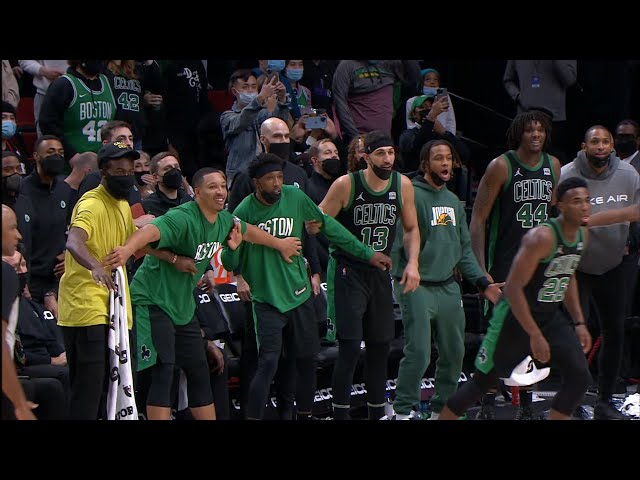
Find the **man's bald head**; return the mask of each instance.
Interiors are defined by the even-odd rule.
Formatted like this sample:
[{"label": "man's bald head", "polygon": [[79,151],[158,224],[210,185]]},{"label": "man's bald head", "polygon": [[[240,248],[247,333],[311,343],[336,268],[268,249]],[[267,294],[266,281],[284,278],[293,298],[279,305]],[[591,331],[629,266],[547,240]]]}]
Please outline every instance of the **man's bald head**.
[{"label": "man's bald head", "polygon": [[273,133],[274,131],[286,129],[287,132],[289,132],[289,127],[285,121],[277,117],[270,117],[264,121],[261,125],[260,134],[266,136]]},{"label": "man's bald head", "polygon": [[18,243],[22,238],[18,230],[17,218],[13,210],[9,206],[2,204],[2,256],[13,256]]}]

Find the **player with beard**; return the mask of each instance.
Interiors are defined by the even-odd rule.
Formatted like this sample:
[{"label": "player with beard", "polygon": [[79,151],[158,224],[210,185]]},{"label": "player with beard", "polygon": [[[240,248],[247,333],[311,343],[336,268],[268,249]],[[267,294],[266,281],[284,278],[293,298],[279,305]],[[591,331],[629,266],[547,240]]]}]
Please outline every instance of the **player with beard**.
[{"label": "player with beard", "polygon": [[[590,193],[583,178],[570,177],[560,183],[557,188],[559,216],[529,231],[523,238],[508,275],[502,299],[494,310],[487,333],[475,361],[475,371],[471,379],[450,397],[439,417],[440,421],[460,418],[488,389],[497,387],[500,378],[509,377],[514,368],[529,355],[539,364],[547,364],[559,370],[562,380],[561,388],[553,399],[550,416],[551,420],[569,419],[589,386],[591,377],[585,355],[591,348],[591,338],[582,313],[575,273],[589,240],[587,229],[581,226],[588,221],[591,210]],[[573,326],[561,311],[560,306],[563,301],[573,320]]]},{"label": "player with beard", "polygon": [[277,249],[287,262],[292,262],[289,257],[299,254],[300,240],[294,237],[279,239],[234,217],[224,209],[227,196],[226,178],[223,172],[212,168],[202,168],[193,175],[195,201],[179,205],[136,232],[111,251],[104,261],[107,266],[114,269],[123,265],[137,251],[149,245],[153,248],[171,250],[174,254],[174,263],[180,255],[194,259],[197,273],[179,271],[170,263],[148,255],[134,277],[131,287],[131,297],[136,310],[138,371],[151,368],[151,382],[147,399],[147,419],[170,419],[172,381],[175,364],[183,369],[187,378],[189,406],[195,419],[216,419],[209,379],[209,367],[203,346],[203,339],[197,318],[193,291],[204,273],[212,257],[221,245],[233,250],[239,246],[243,239]]},{"label": "player with beard", "polygon": [[[431,361],[431,331],[433,325],[438,354],[435,383],[437,392],[431,399],[432,419],[436,419],[449,398],[456,390],[462,367],[465,350],[464,338],[465,320],[460,287],[454,278],[454,269],[459,268],[463,275],[495,304],[501,295],[500,288],[503,284],[492,284],[483,273],[472,250],[464,209],[458,197],[447,189],[446,182],[452,178],[454,168],[460,165],[459,155],[447,140],[432,140],[424,145],[420,154],[422,176],[413,177],[412,183],[415,189],[415,201],[420,232],[420,284],[414,293],[404,294],[400,286],[396,285],[395,291],[402,310],[405,339],[404,355],[399,366],[394,409],[398,420],[410,419],[412,407],[420,403],[420,382]],[[392,252],[394,281],[399,282],[407,262],[407,254],[403,246],[403,235],[401,229],[395,239]]]},{"label": "player with beard", "polygon": [[[389,348],[395,332],[392,285],[390,274],[375,268],[337,247],[331,247],[327,279],[329,340],[335,339],[337,329],[339,352],[333,375],[333,410],[335,419],[349,419],[351,387],[363,340],[366,344],[366,382],[369,420],[377,420],[384,416],[385,394]],[[327,215],[333,216],[366,245],[371,246],[376,252],[390,253],[399,219],[404,230],[404,243],[408,259],[400,282],[404,287],[404,293],[415,292],[420,280],[418,266],[420,238],[414,200],[414,189],[410,180],[394,170],[395,154],[393,138],[381,131],[368,132],[364,141],[366,169],[342,176],[334,182],[320,205],[321,210]],[[309,222],[307,229],[317,234],[317,226]]]}]

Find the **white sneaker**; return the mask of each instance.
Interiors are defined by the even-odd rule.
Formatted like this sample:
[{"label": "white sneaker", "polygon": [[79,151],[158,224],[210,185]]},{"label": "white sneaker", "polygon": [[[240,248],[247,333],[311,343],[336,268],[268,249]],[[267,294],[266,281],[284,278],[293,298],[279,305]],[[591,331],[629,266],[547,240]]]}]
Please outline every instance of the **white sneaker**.
[{"label": "white sneaker", "polygon": [[432,412],[430,418],[429,416],[428,420],[438,420],[439,418],[440,413]]}]

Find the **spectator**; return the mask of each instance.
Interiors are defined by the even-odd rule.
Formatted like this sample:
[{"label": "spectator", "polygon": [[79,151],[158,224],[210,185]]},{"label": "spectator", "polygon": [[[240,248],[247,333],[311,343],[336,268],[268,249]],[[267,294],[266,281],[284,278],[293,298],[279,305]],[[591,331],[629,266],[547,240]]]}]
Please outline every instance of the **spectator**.
[{"label": "spectator", "polygon": [[[629,233],[629,224],[625,222],[607,226],[590,228],[589,247],[584,253],[577,271],[577,278],[582,308],[586,320],[598,316],[602,339],[598,376],[598,400],[594,410],[594,419],[621,419],[625,417],[612,404],[611,399],[616,387],[622,359],[627,288],[619,288],[625,282],[623,256]],[[640,201],[640,176],[632,166],[620,160],[613,151],[613,138],[609,130],[596,124],[586,131],[581,150],[573,161],[561,168],[561,180],[571,177],[579,177],[586,181],[592,200],[594,213],[632,205]]]},{"label": "spectator", "polygon": [[333,108],[332,82],[334,73],[338,64],[337,60],[303,60],[305,66],[302,78],[300,82],[309,88],[316,108],[323,109],[332,117],[333,113],[332,106]]},{"label": "spectator", "polygon": [[[231,93],[237,97],[231,109],[224,112],[221,116],[220,122],[226,147],[228,153],[226,169],[230,188],[233,189],[234,179],[237,174],[245,170],[249,160],[261,152],[259,129],[263,121],[272,116],[276,116],[285,120],[289,112],[289,108],[286,102],[284,85],[280,82],[273,80],[264,83],[259,94],[257,90],[257,79],[249,70],[237,70],[231,76],[229,82]],[[274,95],[278,98],[278,105],[272,115],[265,107],[267,99]]]},{"label": "spectator", "polygon": [[161,152],[152,158],[150,169],[156,183],[155,192],[145,199],[142,203],[145,212],[158,217],[165,214],[169,209],[192,200],[192,197],[183,189],[183,179],[179,163],[176,157],[167,152]]},{"label": "spectator", "polygon": [[150,169],[151,159],[147,153],[139,149],[140,158],[134,162],[134,166],[136,179],[136,183],[140,191],[143,200],[147,198],[155,191],[156,181],[154,178]]},{"label": "spectator", "polygon": [[334,102],[343,138],[347,143],[360,133],[366,133],[377,129],[391,134],[394,109],[393,91],[395,82],[400,82],[414,89],[419,84],[420,71],[418,61],[408,60],[342,60],[338,65],[333,78],[333,88]]},{"label": "spectator", "polygon": [[[437,96],[437,91],[440,86],[440,75],[438,71],[432,68],[426,68],[421,71],[423,80],[423,85],[421,89],[421,94],[433,97]],[[448,109],[442,112],[437,116],[437,120],[444,126],[445,130],[457,136],[457,127],[455,114],[451,97],[449,95],[448,100]],[[420,124],[416,124],[411,117],[413,103],[417,97],[413,96],[406,101],[406,119],[407,129],[415,128]]]},{"label": "spectator", "polygon": [[508,60],[503,78],[503,82],[506,92],[514,101],[517,107],[517,113],[541,107],[549,111],[553,122],[553,142],[550,146],[550,154],[557,156],[563,165],[569,160],[566,153],[568,150],[566,134],[567,125],[566,108],[566,90],[577,82],[577,60]]},{"label": "spectator", "polygon": [[10,104],[16,109],[20,100],[20,96],[18,83],[11,66],[9,60],[2,60],[2,101]]},{"label": "spectator", "polygon": [[19,60],[19,64],[23,71],[29,73],[33,78],[33,84],[36,90],[34,98],[34,116],[36,123],[37,135],[41,136],[42,134],[39,123],[39,116],[41,108],[47,89],[52,82],[65,73],[68,66],[67,60]]},{"label": "spectator", "polygon": [[72,171],[64,180],[71,187],[70,206],[71,211],[79,198],[78,193],[80,186],[87,176],[92,172],[99,172],[97,158],[97,154],[93,152],[84,152],[75,157],[71,163]]},{"label": "spectator", "polygon": [[18,221],[18,227],[22,237],[22,241],[24,248],[24,252],[28,262],[31,260],[32,248],[32,231],[33,205],[30,198],[24,194],[22,172],[23,166],[11,151],[2,152],[2,203],[13,209],[16,214]]},{"label": "spectator", "polygon": [[16,146],[13,141],[16,135],[17,130],[16,119],[16,108],[8,102],[4,101],[2,103],[2,152],[11,152],[16,155],[20,162],[24,164],[26,160],[20,151]]},{"label": "spectator", "polygon": [[107,77],[100,73],[103,67],[103,60],[69,60],[69,67],[66,73],[52,82],[45,95],[38,120],[42,132],[46,135],[54,135],[62,140],[68,166],[70,161],[75,155],[88,151],[96,152],[102,147],[100,131],[104,124],[116,117],[116,102]]},{"label": "spectator", "polygon": [[367,168],[367,164],[364,158],[365,151],[364,146],[364,141],[365,135],[361,134],[354,138],[349,144],[348,149],[348,153],[347,164],[349,173],[359,171]]}]

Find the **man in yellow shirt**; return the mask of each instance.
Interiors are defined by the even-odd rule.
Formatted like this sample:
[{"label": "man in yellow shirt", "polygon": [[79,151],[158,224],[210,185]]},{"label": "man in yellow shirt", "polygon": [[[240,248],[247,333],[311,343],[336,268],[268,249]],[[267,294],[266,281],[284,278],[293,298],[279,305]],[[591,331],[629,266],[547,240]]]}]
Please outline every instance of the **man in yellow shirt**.
[{"label": "man in yellow shirt", "polygon": [[[109,291],[114,288],[110,272],[105,270],[101,262],[114,247],[124,244],[136,229],[127,198],[134,181],[134,161],[140,157],[139,153],[120,141],[103,145],[98,154],[98,165],[102,175],[101,185],[84,194],[77,203],[73,211],[67,243],[65,272],[60,281],[59,294],[59,324],[62,328],[69,369],[71,388],[71,419],[96,420],[99,416],[100,402],[108,366]],[[132,325],[132,315],[128,285],[125,284],[129,329]]]}]

